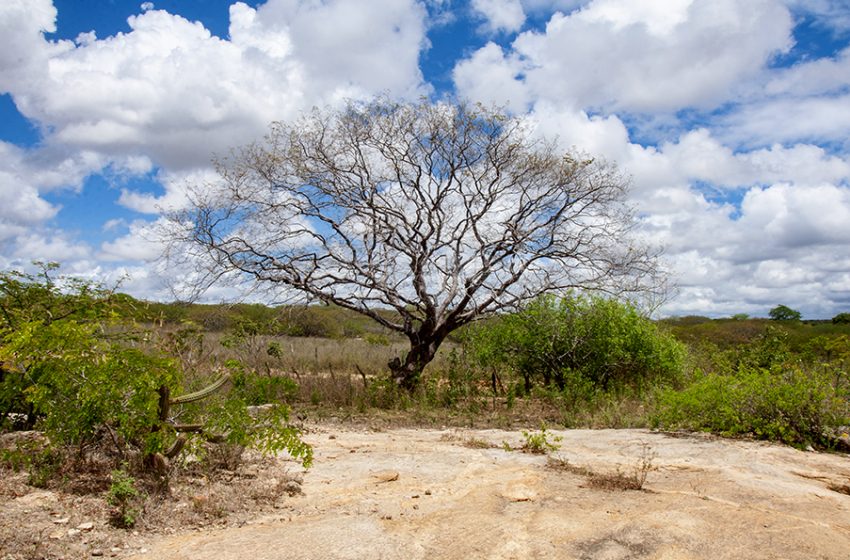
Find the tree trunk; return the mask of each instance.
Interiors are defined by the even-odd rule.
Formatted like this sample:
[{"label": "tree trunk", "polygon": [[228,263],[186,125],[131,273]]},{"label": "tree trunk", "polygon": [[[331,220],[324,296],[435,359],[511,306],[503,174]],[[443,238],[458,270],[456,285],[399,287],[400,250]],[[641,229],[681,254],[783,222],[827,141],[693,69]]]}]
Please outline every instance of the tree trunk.
[{"label": "tree trunk", "polygon": [[422,373],[427,364],[433,360],[439,347],[446,336],[433,333],[426,334],[416,333],[409,336],[411,347],[403,361],[398,358],[391,360],[388,365],[393,379],[398,386],[410,392],[415,391],[419,385]]}]

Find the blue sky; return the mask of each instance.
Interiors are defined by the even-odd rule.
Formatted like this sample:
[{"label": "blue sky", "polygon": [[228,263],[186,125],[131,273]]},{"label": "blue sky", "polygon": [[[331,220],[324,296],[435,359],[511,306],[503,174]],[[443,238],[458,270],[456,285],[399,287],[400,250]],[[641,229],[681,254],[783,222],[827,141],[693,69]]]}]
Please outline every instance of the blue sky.
[{"label": "blue sky", "polygon": [[0,5],[0,268],[24,268],[33,260],[59,260],[66,271],[110,283],[124,277],[122,289],[143,298],[169,299],[169,285],[181,281],[181,272],[167,269],[158,258],[161,248],[150,234],[163,208],[180,208],[186,185],[214,179],[210,157],[262,136],[269,121],[292,119],[306,109],[384,93],[400,99],[451,95],[504,106],[536,123],[540,134],[613,161],[632,178],[631,200],[639,212],[641,235],[665,248],[665,260],[677,288],[661,313],[725,316],[741,312],[762,317],[779,302],[801,310],[807,318],[828,318],[850,307],[850,1],[844,0],[375,0],[164,1],[148,3],[113,0],[4,0]]}]

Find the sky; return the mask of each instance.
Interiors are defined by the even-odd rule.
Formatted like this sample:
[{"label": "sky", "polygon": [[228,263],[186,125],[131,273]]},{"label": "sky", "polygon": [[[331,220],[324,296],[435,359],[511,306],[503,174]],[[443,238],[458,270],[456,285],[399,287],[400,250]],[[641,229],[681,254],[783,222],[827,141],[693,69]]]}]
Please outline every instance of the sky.
[{"label": "sky", "polygon": [[[850,309],[850,0],[286,0],[250,1],[0,0],[0,270],[27,269],[34,260],[61,262],[64,272],[107,283],[142,299],[169,300],[181,272],[164,266],[153,231],[164,209],[180,208],[188,185],[214,180],[211,158],[262,137],[271,121],[294,119],[314,106],[339,106],[347,100],[385,94],[400,100],[452,97],[501,105],[536,124],[536,129],[562,146],[613,161],[631,179],[630,201],[637,210],[640,234],[662,249],[675,289],[659,312],[663,315],[764,316],[779,303],[801,311],[805,318],[828,318]],[[210,300],[229,294],[210,292]]]}]

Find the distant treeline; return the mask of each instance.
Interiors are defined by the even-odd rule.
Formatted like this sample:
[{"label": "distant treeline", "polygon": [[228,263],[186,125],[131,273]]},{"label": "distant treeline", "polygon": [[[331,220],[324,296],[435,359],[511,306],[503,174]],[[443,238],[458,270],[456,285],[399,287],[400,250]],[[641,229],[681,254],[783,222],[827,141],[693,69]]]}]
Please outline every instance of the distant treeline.
[{"label": "distant treeline", "polygon": [[[208,332],[222,332],[237,329],[250,331],[254,334],[305,337],[338,338],[354,338],[369,335],[382,335],[389,336],[390,332],[369,318],[339,307],[320,304],[308,305],[285,305],[273,307],[258,303],[206,304],[174,302],[168,303],[142,301],[125,294],[113,295],[119,303],[119,313],[125,317],[139,322],[152,323],[162,326],[172,325],[176,326],[192,323]],[[388,311],[388,317],[393,313]]]},{"label": "distant treeline", "polygon": [[757,318],[738,319],[734,318],[713,319],[700,316],[686,316],[659,320],[660,324],[665,326],[678,339],[690,345],[701,343],[711,343],[722,349],[727,349],[754,341],[763,334],[768,327],[773,326],[778,327],[787,334],[787,342],[792,351],[798,352],[803,351],[812,340],[820,337],[831,338],[843,335],[850,336],[850,323],[830,320],[780,321]]}]

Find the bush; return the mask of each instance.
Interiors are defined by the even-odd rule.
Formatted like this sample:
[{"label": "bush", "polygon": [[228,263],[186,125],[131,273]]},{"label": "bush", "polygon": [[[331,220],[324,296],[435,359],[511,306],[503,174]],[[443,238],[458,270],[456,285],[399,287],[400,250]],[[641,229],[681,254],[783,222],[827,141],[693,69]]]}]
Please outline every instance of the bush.
[{"label": "bush", "polygon": [[731,375],[711,374],[705,375],[681,392],[666,389],[659,397],[659,408],[653,419],[654,426],[669,429],[682,429],[708,431],[722,435],[750,435],[760,439],[775,440],[799,447],[810,445],[828,447],[829,439],[824,432],[829,428],[847,423],[848,405],[845,395],[839,394],[824,375],[794,367],[770,370],[763,368],[742,366],[737,373]]},{"label": "bush", "polygon": [[[8,365],[0,382],[0,402],[4,416],[19,408],[35,419],[57,449],[76,447],[76,458],[83,458],[95,449],[112,450],[112,456],[122,461],[130,454],[142,454],[145,464],[160,476],[166,474],[167,460],[177,456],[189,440],[213,436],[234,444],[257,447],[268,454],[284,449],[307,465],[311,461],[311,449],[299,439],[300,432],[288,423],[288,409],[284,406],[273,407],[254,419],[248,415],[244,398],[237,390],[203,405],[197,404],[220,388],[224,379],[205,390],[176,397],[183,379],[176,360],[151,350],[143,351],[137,343],[150,337],[145,333],[133,338],[127,326],[113,323],[108,304],[111,293],[81,282],[54,282],[46,273],[42,279],[15,273],[0,274],[0,303],[6,323],[0,323],[0,361]],[[170,408],[190,404],[180,412],[180,425],[170,413]],[[259,388],[262,395],[285,389],[277,386]]]},{"label": "bush", "polygon": [[298,384],[288,377],[276,375],[261,375],[256,372],[247,370],[235,361],[231,360],[227,364],[230,370],[234,393],[248,405],[261,405],[269,403],[283,403],[292,402],[298,393]]},{"label": "bush", "polygon": [[640,314],[633,306],[601,297],[573,297],[559,298],[544,296],[517,313],[502,317],[492,323],[483,325],[469,334],[470,351],[482,366],[492,367],[496,364],[506,364],[523,377],[526,394],[536,382],[547,386],[553,383],[560,391],[579,382],[585,394],[593,387],[606,391],[630,388],[640,391],[652,384],[677,380],[681,372],[685,355],[684,346]]},{"label": "bush", "polygon": [[832,318],[832,324],[850,324],[850,312],[844,312],[838,314]]}]

